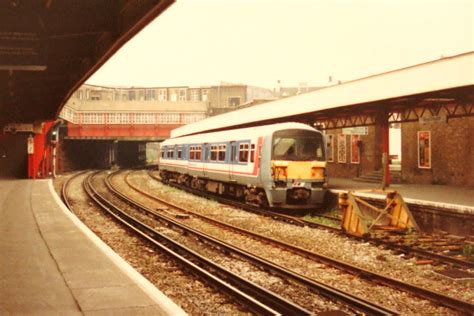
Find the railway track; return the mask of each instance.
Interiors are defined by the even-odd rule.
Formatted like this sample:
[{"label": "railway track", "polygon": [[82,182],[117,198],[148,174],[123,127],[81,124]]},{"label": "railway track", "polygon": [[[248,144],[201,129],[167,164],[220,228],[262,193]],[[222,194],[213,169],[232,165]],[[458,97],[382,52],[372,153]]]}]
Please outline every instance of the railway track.
[{"label": "railway track", "polygon": [[[474,269],[474,262],[466,258],[459,258],[462,254],[462,249],[468,247],[470,244],[462,244],[463,240],[458,238],[425,234],[413,233],[405,236],[397,233],[389,232],[382,232],[372,237],[360,237],[348,234],[345,235],[352,238],[387,248],[406,255],[406,259],[415,256],[421,259],[430,260],[426,263],[443,264],[464,269]],[[322,229],[342,234],[344,233],[340,228],[340,220],[332,216],[319,215],[327,221],[332,221],[332,224],[328,224],[307,220],[303,218],[284,214],[264,209],[260,207],[251,205],[223,197],[199,191],[173,183],[167,184],[190,193],[212,199],[222,203],[236,207],[258,214],[299,226]],[[148,175],[157,181],[161,181],[159,177],[153,174],[149,170]],[[449,252],[453,255],[446,255],[446,249],[450,249]]]},{"label": "railway track", "polygon": [[[92,183],[94,175],[90,175],[84,183],[85,190],[88,194],[97,204],[118,221],[137,234],[151,243],[161,251],[171,256],[188,270],[199,276],[205,282],[215,287],[224,292],[253,312],[260,314],[269,315],[285,314],[292,315],[308,315],[312,313],[296,304],[249,281],[212,262],[196,252],[178,243],[146,224],[133,217],[112,202],[97,190]],[[108,184],[108,189],[111,189],[110,184]]]},{"label": "railway track", "polygon": [[397,312],[370,302],[364,299],[359,298],[321,283],[289,270],[254,254],[248,252],[242,249],[208,235],[171,218],[168,215],[180,217],[179,213],[165,210],[166,215],[164,216],[138,203],[131,200],[119,192],[114,192],[117,194],[129,204],[134,204],[152,216],[158,218],[162,221],[165,221],[167,225],[173,225],[182,231],[186,231],[186,234],[192,234],[201,240],[213,245],[226,253],[234,254],[252,263],[265,271],[270,271],[272,275],[277,275],[287,280],[291,280],[300,284],[315,292],[332,300],[340,302],[354,310],[363,313],[372,315],[389,314],[394,314]]},{"label": "railway track", "polygon": [[68,196],[67,191],[69,186],[72,181],[80,176],[85,174],[85,173],[89,171],[85,171],[87,170],[79,172],[76,173],[72,176],[67,179],[64,183],[61,188],[61,198],[64,203],[67,207],[68,209],[72,211],[73,207],[72,208],[72,204]]},{"label": "railway track", "polygon": [[[290,245],[260,235],[256,235],[250,232],[242,231],[242,233],[253,235],[254,238],[289,249],[294,253],[337,268],[363,277],[377,282],[381,284],[396,288],[403,291],[409,292],[415,295],[457,310],[466,313],[471,313],[474,308],[473,304],[432,291],[378,274],[340,261]],[[253,212],[288,222],[300,226],[321,227],[319,225],[286,215],[270,212],[263,210],[254,208],[250,205],[250,210]],[[205,221],[214,221],[216,225],[221,225],[225,226],[228,224],[222,223],[218,223],[211,219],[206,217]],[[241,207],[241,204],[231,200],[231,205]],[[172,207],[180,207],[176,205],[168,204]],[[202,216],[198,214],[193,213],[193,216]],[[149,174],[154,178],[158,180],[156,176]],[[248,211],[248,205],[244,208]],[[332,228],[329,230],[338,231]],[[191,212],[189,209],[185,212]],[[241,230],[234,227],[235,230]],[[212,199],[216,199],[213,195]],[[162,203],[170,203],[164,201]]]}]

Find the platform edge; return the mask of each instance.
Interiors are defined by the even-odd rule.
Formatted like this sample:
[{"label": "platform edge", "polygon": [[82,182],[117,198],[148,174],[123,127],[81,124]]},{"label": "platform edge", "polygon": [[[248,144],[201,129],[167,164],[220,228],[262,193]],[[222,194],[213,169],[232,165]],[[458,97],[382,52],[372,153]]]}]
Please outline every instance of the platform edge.
[{"label": "platform edge", "polygon": [[52,180],[48,178],[48,186],[57,204],[66,215],[90,240],[108,257],[112,260],[112,262],[132,280],[158,305],[169,315],[187,315],[185,311],[158,289],[148,280],[137,271],[127,262],[114,251],[89,229],[75,214],[70,211],[59,197],[54,189]]}]

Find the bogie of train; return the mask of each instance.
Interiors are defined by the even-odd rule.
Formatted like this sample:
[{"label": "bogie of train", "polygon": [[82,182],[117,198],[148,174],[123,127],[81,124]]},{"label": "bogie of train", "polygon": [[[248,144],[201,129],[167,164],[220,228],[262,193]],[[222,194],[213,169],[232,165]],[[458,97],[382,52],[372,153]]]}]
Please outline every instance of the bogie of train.
[{"label": "bogie of train", "polygon": [[304,124],[298,123],[284,123],[194,135],[170,139],[161,143],[159,167],[163,181],[175,181],[195,189],[231,196],[242,199],[249,203],[276,208],[284,208],[295,209],[316,207],[322,203],[326,189],[326,179],[325,143],[322,133]]}]

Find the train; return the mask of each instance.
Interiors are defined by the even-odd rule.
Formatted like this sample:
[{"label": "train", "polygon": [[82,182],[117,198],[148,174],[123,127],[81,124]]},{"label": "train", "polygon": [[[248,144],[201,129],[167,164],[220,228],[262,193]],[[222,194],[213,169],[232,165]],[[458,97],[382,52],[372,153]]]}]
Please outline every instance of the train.
[{"label": "train", "polygon": [[326,148],[324,134],[308,125],[300,123],[278,123],[274,124],[204,133],[167,139],[160,144],[159,171],[162,181],[166,183],[173,181],[196,190],[204,191],[245,201],[247,203],[272,209],[306,209],[319,207],[323,202],[327,187]]}]

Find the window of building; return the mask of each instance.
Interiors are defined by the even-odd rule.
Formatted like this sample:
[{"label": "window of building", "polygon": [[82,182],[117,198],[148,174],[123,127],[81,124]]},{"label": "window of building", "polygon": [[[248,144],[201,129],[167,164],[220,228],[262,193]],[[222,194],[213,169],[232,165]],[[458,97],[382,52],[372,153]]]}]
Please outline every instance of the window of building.
[{"label": "window of building", "polygon": [[218,146],[218,161],[225,161],[226,155],[226,145],[223,144]]},{"label": "window of building", "polygon": [[148,101],[152,100],[156,100],[156,91],[153,89],[147,89],[146,92],[145,99]]},{"label": "window of building", "polygon": [[129,118],[129,117],[128,113],[121,113],[119,114],[120,118],[120,123],[122,124],[126,124],[130,123]]},{"label": "window of building", "polygon": [[247,143],[241,143],[239,146],[239,162],[248,162],[249,150],[249,144]]},{"label": "window of building", "polygon": [[210,161],[217,161],[218,151],[218,146],[216,145],[211,145],[211,150]]},{"label": "window of building", "polygon": [[228,100],[228,105],[232,107],[235,107],[240,105],[240,97],[229,97]]},{"label": "window of building", "polygon": [[179,96],[179,101],[186,101],[187,99],[187,89],[183,88],[178,90]]},{"label": "window of building", "polygon": [[161,151],[161,158],[164,158],[165,156],[165,148],[163,148],[159,151]]},{"label": "window of building", "polygon": [[158,100],[161,101],[167,101],[167,90],[165,89],[159,89],[158,92]]},{"label": "window of building", "polygon": [[208,101],[209,95],[209,91],[208,89],[205,89],[201,90],[201,100],[204,101]]},{"label": "window of building", "polygon": [[135,100],[136,100],[136,91],[134,90],[129,90],[128,93],[128,100],[132,101]]},{"label": "window of building", "polygon": [[191,91],[191,101],[199,101],[201,100],[200,91],[199,89],[194,89],[192,90]]},{"label": "window of building", "polygon": [[138,100],[142,101],[145,100],[145,90],[138,90]]},{"label": "window of building", "polygon": [[177,151],[177,159],[182,159],[182,146],[178,146]]}]

